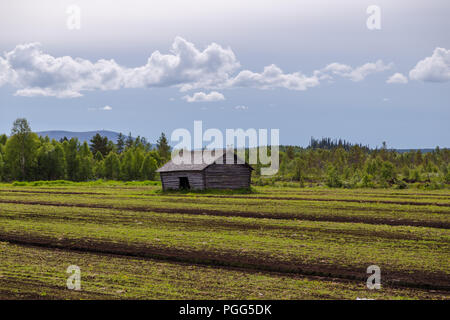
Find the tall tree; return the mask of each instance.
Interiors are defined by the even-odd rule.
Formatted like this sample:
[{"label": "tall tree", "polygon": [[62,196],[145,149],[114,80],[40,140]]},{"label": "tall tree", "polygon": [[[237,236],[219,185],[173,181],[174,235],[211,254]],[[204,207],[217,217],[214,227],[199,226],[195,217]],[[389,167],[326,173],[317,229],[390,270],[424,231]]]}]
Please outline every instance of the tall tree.
[{"label": "tall tree", "polygon": [[121,133],[119,133],[117,140],[117,151],[119,154],[123,152],[125,145],[125,136]]},{"label": "tall tree", "polygon": [[65,178],[66,170],[66,163],[65,158],[64,151],[61,144],[60,143],[56,143],[54,147],[53,153],[52,158],[53,156],[53,170],[52,179],[56,179],[58,180],[63,179]]},{"label": "tall tree", "polygon": [[32,173],[33,167],[36,161],[36,154],[39,143],[39,139],[37,135],[33,133],[27,120],[23,118],[19,118],[14,121],[12,130],[11,131],[11,135],[6,144],[6,156],[7,164],[11,171],[13,179],[25,180],[28,179],[33,179]]},{"label": "tall tree", "polygon": [[53,144],[55,143],[43,142],[37,152],[37,169],[35,177],[36,179],[47,180],[64,179],[65,173],[65,162],[63,149],[59,143]]},{"label": "tall tree", "polygon": [[170,159],[170,147],[168,143],[168,141],[164,133],[161,133],[161,135],[157,141],[157,150],[161,158],[165,160],[166,161]]},{"label": "tall tree", "polygon": [[157,168],[157,161],[149,154],[148,153],[145,157],[141,167],[140,174],[141,178],[145,180],[153,180],[155,179],[155,175]]},{"label": "tall tree", "polygon": [[53,165],[52,162],[51,154],[53,150],[53,146],[51,144],[47,143],[42,143],[37,152],[37,167],[36,178],[40,179],[41,180],[51,180],[51,173]]},{"label": "tall tree", "polygon": [[7,137],[5,134],[1,134],[3,135],[0,135],[0,145],[5,145],[7,141],[8,138]]},{"label": "tall tree", "polygon": [[74,181],[76,181],[78,176],[78,172],[80,164],[80,158],[76,156],[78,155],[79,143],[77,138],[73,138],[69,140],[71,141],[64,141],[63,143],[63,147],[65,155],[67,175],[67,179]]},{"label": "tall tree", "polygon": [[114,152],[112,152],[105,158],[104,163],[104,174],[107,179],[109,179],[116,180],[120,178],[120,161],[118,155]]},{"label": "tall tree", "polygon": [[87,143],[88,142],[84,142],[80,149],[79,154],[76,156],[79,158],[79,162],[80,164],[77,176],[78,180],[83,181],[90,180],[93,176],[93,169],[94,165],[93,160],[93,156],[91,152]]},{"label": "tall tree", "polygon": [[97,151],[94,156],[94,160],[98,162],[102,161],[104,158],[101,152]]},{"label": "tall tree", "polygon": [[121,175],[121,179],[126,180],[134,180],[135,178],[133,168],[134,157],[133,153],[131,149],[127,149],[123,154],[121,158],[120,171]]},{"label": "tall tree", "polygon": [[142,147],[140,147],[133,150],[134,157],[133,155],[132,170],[134,179],[139,179],[142,177],[140,176],[142,164],[145,156],[143,150],[142,152]]},{"label": "tall tree", "polygon": [[125,144],[127,149],[132,148],[134,143],[134,141],[132,137],[131,132],[130,132],[126,140]]},{"label": "tall tree", "polygon": [[2,153],[0,153],[0,181],[3,181],[4,179],[4,163]]},{"label": "tall tree", "polygon": [[103,137],[98,133],[90,140],[91,143],[90,148],[92,153],[95,154],[99,151],[104,157],[110,152],[112,147],[109,143],[107,136]]},{"label": "tall tree", "polygon": [[141,139],[141,143],[145,151],[150,151],[151,149],[151,143],[149,143],[145,137],[142,137]]}]

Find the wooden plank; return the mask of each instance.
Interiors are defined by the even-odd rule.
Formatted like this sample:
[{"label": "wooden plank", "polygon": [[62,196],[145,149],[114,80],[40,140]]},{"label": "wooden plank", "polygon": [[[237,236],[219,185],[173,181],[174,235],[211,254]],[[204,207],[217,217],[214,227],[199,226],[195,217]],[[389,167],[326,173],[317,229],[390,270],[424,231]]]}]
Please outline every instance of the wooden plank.
[{"label": "wooden plank", "polygon": [[204,189],[205,183],[204,184],[203,174],[201,171],[195,172],[197,171],[179,171],[175,172],[162,172],[160,173],[163,186],[163,190],[171,190],[169,189],[178,190],[180,182],[178,178],[184,177],[188,177],[190,188],[196,190],[200,190]]},{"label": "wooden plank", "polygon": [[251,175],[251,169],[247,166],[243,164],[214,164],[205,169],[206,188],[234,189],[242,188],[246,188],[250,187]]}]

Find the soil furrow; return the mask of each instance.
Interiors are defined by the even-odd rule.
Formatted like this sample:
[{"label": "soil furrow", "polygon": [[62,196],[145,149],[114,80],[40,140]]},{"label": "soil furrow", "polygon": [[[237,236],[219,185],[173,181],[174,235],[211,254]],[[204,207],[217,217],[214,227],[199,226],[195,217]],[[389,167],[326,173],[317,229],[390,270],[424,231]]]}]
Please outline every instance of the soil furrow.
[{"label": "soil furrow", "polygon": [[[249,196],[230,196],[226,195],[222,196],[216,195],[201,195],[201,197],[210,198],[229,198],[242,199],[265,200],[289,200],[306,201],[343,202],[366,203],[387,204],[410,205],[425,206],[435,206],[450,207],[450,203],[442,203],[414,201],[402,201],[384,200],[356,199],[322,198],[296,197],[283,197],[265,196],[261,197]],[[189,197],[189,195],[172,195],[175,196],[185,196]],[[167,196],[171,196],[167,194],[161,194]],[[152,194],[147,196],[153,196]]]},{"label": "soil furrow", "polygon": [[7,203],[31,205],[40,205],[64,207],[72,207],[89,208],[122,210],[144,212],[169,213],[200,215],[213,215],[218,216],[258,218],[274,219],[297,220],[313,221],[358,223],[373,224],[380,224],[396,226],[417,226],[446,229],[450,229],[450,223],[437,221],[417,221],[404,219],[398,220],[379,218],[357,217],[331,216],[305,216],[288,213],[269,213],[237,211],[226,211],[207,209],[173,208],[147,207],[141,207],[137,206],[131,207],[130,206],[124,207],[110,205],[98,204],[72,203],[63,203],[44,201],[33,201],[7,200],[1,199],[0,203]]},{"label": "soil furrow", "polygon": [[[172,261],[222,267],[237,267],[249,270],[272,272],[288,273],[309,276],[318,276],[326,278],[337,278],[365,282],[367,278],[365,267],[357,268],[344,267],[330,264],[305,264],[301,262],[280,261],[267,256],[261,256],[255,257],[232,251],[211,252],[196,250],[187,250],[154,246],[146,244],[137,244],[114,243],[106,241],[95,241],[91,239],[56,239],[51,237],[18,235],[14,234],[0,234],[0,241],[6,241],[14,244],[25,245],[30,245],[47,248],[53,248],[83,252],[110,254],[133,257],[140,257],[168,261]],[[450,291],[449,278],[447,274],[439,273],[428,273],[421,271],[415,271],[414,273],[404,272],[400,270],[387,270],[383,268],[383,286],[419,288],[435,290]]]},{"label": "soil furrow", "polygon": [[[385,204],[409,205],[426,206],[433,206],[450,207],[450,203],[429,202],[419,201],[407,201],[385,200],[357,199],[335,198],[321,198],[299,197],[271,196],[254,196],[232,195],[206,195],[200,194],[196,197],[205,198],[213,198],[236,199],[266,200],[283,200],[306,201],[315,201],[338,202],[368,203]],[[97,195],[109,195],[114,196],[114,194],[91,192],[54,191],[45,191],[23,190],[0,190],[0,192],[10,193],[52,194]],[[164,193],[160,194],[138,194],[138,196],[144,196],[148,197],[155,196],[180,197],[191,197],[191,195],[177,194]]]}]

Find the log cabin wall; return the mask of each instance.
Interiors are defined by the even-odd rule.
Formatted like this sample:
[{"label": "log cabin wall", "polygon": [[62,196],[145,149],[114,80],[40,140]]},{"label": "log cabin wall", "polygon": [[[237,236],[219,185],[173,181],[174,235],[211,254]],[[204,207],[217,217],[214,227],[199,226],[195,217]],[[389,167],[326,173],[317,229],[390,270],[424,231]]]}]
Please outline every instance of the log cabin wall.
[{"label": "log cabin wall", "polygon": [[251,170],[249,166],[242,164],[213,164],[204,169],[205,179],[206,184],[205,185],[207,189],[230,189],[249,188],[251,180]]},{"label": "log cabin wall", "polygon": [[172,190],[170,189],[178,190],[180,186],[180,180],[179,178],[183,177],[187,177],[189,181],[190,188],[196,190],[203,190],[205,187],[204,175],[202,171],[174,171],[172,172],[162,172],[160,173],[163,190]]}]

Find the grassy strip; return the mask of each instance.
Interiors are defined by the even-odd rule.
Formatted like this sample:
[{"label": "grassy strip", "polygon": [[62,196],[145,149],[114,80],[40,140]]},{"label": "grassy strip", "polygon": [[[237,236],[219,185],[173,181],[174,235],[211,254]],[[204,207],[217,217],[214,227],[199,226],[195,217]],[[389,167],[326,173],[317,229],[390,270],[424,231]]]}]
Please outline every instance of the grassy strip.
[{"label": "grassy strip", "polygon": [[[305,273],[347,277],[363,277],[367,266],[377,264],[385,271],[386,279],[410,284],[438,286],[448,286],[449,237],[446,231],[438,232],[434,229],[423,230],[419,228],[393,230],[385,236],[381,236],[389,227],[346,224],[327,224],[279,221],[279,225],[268,222],[252,228],[255,219],[236,218],[232,221],[225,221],[220,217],[193,217],[179,216],[169,220],[163,215],[156,216],[152,219],[137,219],[119,222],[113,220],[108,224],[105,220],[95,221],[95,214],[92,218],[66,219],[59,211],[53,211],[55,220],[50,215],[34,213],[28,217],[22,215],[13,219],[6,215],[0,219],[0,236],[4,239],[15,239],[30,243],[42,240],[45,244],[57,244],[62,247],[69,247],[110,252],[125,253],[208,263]],[[414,234],[417,230],[418,236],[407,237],[408,233]]]},{"label": "grassy strip", "polygon": [[[188,191],[178,191],[162,192],[159,183],[155,182],[121,182],[113,181],[101,182],[97,181],[93,182],[67,182],[67,184],[58,184],[51,181],[46,183],[42,182],[7,184],[0,184],[0,190],[6,191],[11,190],[25,190],[29,191],[38,190],[76,190],[80,188],[87,190],[94,190],[102,189],[106,192],[113,193],[117,191],[121,193],[127,192],[136,193],[143,191],[147,194],[165,195],[172,196],[180,196],[184,195],[191,196],[236,196],[243,195],[256,198],[267,196],[271,196],[275,197],[279,196],[298,197],[313,197],[318,196],[321,198],[328,199],[333,197],[345,200],[370,200],[379,198],[392,201],[401,200],[405,202],[412,200],[419,202],[437,201],[437,203],[450,204],[450,190],[419,191],[415,190],[402,190],[400,191],[388,189],[359,189],[355,190],[351,189],[315,188],[284,188],[262,187],[252,187],[251,189],[235,190],[211,190],[190,192]],[[35,188],[30,185],[36,184]]]},{"label": "grassy strip", "polygon": [[264,201],[257,199],[208,199],[186,198],[177,199],[160,197],[145,198],[111,196],[88,196],[72,194],[63,195],[57,194],[52,196],[50,202],[46,194],[17,194],[13,193],[7,194],[2,193],[0,197],[0,203],[13,203],[88,207],[97,208],[114,208],[141,211],[176,212],[190,214],[203,214],[230,216],[242,216],[281,219],[300,219],[316,221],[364,222],[374,224],[405,225],[445,228],[450,228],[450,209],[433,207],[402,206],[365,204],[345,204],[329,202],[325,204],[321,203],[304,201]]},{"label": "grassy strip", "polygon": [[[91,185],[28,187],[0,186],[0,238],[26,244],[39,244],[43,246],[83,250],[94,253],[113,253],[129,255],[132,260],[137,256],[150,257],[216,266],[239,267],[256,270],[292,272],[299,274],[320,275],[328,278],[357,279],[361,282],[366,278],[365,268],[374,263],[381,267],[384,285],[408,285],[418,287],[449,288],[450,234],[448,230],[428,227],[444,227],[450,224],[450,209],[446,206],[405,204],[415,197],[417,202],[446,203],[448,194],[442,191],[430,193],[416,194],[409,190],[391,195],[383,190],[361,190],[360,198],[374,203],[352,201],[358,198],[358,192],[329,189],[296,189],[258,188],[256,194],[198,193],[194,194],[160,193],[158,186],[114,184],[109,186],[96,184]],[[13,288],[13,283],[22,279],[11,279],[4,287]],[[397,224],[415,224],[422,227],[392,226]],[[389,200],[389,203],[378,203],[375,199]],[[336,198],[353,200],[336,202]],[[392,199],[403,204],[390,203]],[[297,200],[305,196],[308,200]],[[347,221],[342,223],[328,221]]]},{"label": "grassy strip", "polygon": [[388,225],[375,225],[355,223],[318,222],[275,219],[260,219],[241,217],[229,217],[225,218],[218,216],[200,215],[170,214],[154,212],[113,209],[107,209],[34,205],[0,204],[1,218],[16,220],[36,220],[49,222],[53,221],[67,223],[73,222],[78,223],[94,223],[105,225],[157,226],[164,229],[174,227],[192,230],[199,228],[238,230],[244,232],[248,230],[276,230],[280,235],[291,236],[295,234],[304,234],[308,232],[320,232],[322,237],[327,237],[336,234],[346,234],[355,236],[420,241],[424,240],[450,242],[450,232],[442,229],[404,226],[392,227]]},{"label": "grassy strip", "polygon": [[[184,197],[195,198],[218,198],[272,200],[293,200],[346,202],[368,203],[387,204],[410,205],[423,205],[428,206],[430,205],[448,207],[450,206],[450,198],[445,195],[438,196],[424,195],[420,196],[414,195],[400,195],[396,196],[371,194],[365,195],[364,194],[356,196],[331,193],[321,193],[289,194],[285,197],[285,193],[274,193],[272,194],[257,192],[253,189],[223,190],[204,190],[195,192],[191,191],[164,191],[152,189],[149,190],[137,188],[145,193],[140,193],[134,188],[126,188],[119,191],[123,197],[123,191],[129,191],[128,195],[135,195],[173,197],[180,198]],[[70,188],[66,188],[67,192],[59,192],[54,189],[47,189],[47,191],[40,191],[27,188],[29,189],[3,189],[2,192],[48,193],[53,194],[63,193],[70,194],[75,194],[78,192],[70,192]],[[85,192],[85,194],[91,194],[96,195],[109,193],[91,192]]]},{"label": "grassy strip", "polygon": [[[380,290],[367,290],[365,283],[324,279],[272,273],[248,272],[244,270],[218,268],[172,263],[109,255],[104,255],[19,246],[0,242],[0,298],[57,299],[87,299],[91,298],[110,299],[352,299],[361,298],[384,299],[449,299],[448,294],[415,289],[396,289],[384,287]],[[68,265],[78,265],[81,270],[81,291],[74,291],[66,289],[66,281],[68,276],[65,272]]]}]

